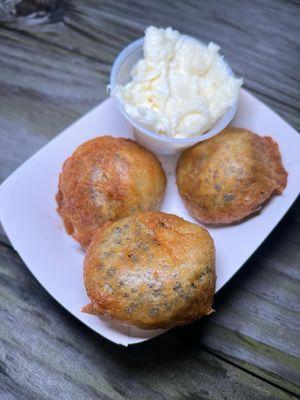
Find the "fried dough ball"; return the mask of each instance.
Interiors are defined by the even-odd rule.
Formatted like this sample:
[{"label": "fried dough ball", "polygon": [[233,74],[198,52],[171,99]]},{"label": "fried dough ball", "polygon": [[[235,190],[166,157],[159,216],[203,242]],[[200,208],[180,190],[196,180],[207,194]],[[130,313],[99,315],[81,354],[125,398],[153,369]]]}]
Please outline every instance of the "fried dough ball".
[{"label": "fried dough ball", "polygon": [[282,193],[287,183],[287,173],[282,165],[281,158],[277,143],[270,137],[261,137],[245,129],[229,127],[225,129],[219,134],[208,140],[199,143],[182,153],[177,165],[177,184],[181,195],[190,214],[200,221],[209,224],[228,224],[239,221],[260,210],[269,198],[273,195]]},{"label": "fried dough ball", "polygon": [[212,304],[215,288],[215,253],[213,240],[205,229],[184,220],[174,215],[158,212],[141,212],[113,223],[108,223],[97,231],[87,252],[84,263],[84,282],[91,304],[85,307],[83,311],[105,316],[120,322],[146,329],[167,328],[188,323],[212,312]]},{"label": "fried dough ball", "polygon": [[164,195],[166,184],[166,177],[161,165],[156,156],[132,140],[107,136],[102,136],[88,141],[78,147],[71,157],[65,161],[59,179],[59,188],[56,198],[58,206],[57,210],[63,220],[66,231],[85,248],[89,245],[95,231],[107,221],[113,221],[139,211],[159,209]]}]

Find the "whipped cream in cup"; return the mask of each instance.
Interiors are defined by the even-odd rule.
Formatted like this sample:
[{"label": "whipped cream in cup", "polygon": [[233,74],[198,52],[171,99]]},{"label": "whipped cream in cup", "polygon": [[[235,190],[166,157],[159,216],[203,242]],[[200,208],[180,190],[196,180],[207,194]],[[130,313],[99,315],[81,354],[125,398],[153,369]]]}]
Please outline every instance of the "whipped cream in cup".
[{"label": "whipped cream in cup", "polygon": [[239,89],[243,80],[235,78],[232,71],[219,52],[219,47],[212,42],[207,46],[200,41],[189,36],[182,35],[170,28],[164,29],[149,27],[146,31],[145,38],[138,39],[125,48],[119,55],[113,64],[110,80],[110,88],[111,94],[115,99],[120,110],[133,127],[135,137],[142,145],[159,154],[173,154],[193,145],[199,141],[208,139],[221,131],[228,125],[235,114]]}]

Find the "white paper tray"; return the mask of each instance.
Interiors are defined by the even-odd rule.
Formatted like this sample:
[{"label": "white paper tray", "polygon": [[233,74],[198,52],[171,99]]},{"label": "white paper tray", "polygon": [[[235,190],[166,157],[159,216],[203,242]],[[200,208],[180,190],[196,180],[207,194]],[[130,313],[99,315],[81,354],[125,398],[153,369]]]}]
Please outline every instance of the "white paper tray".
[{"label": "white paper tray", "polygon": [[[116,108],[113,100],[108,99],[68,128],[28,160],[9,177],[0,187],[0,217],[4,228],[12,244],[32,273],[49,293],[63,306],[76,317],[96,332],[115,343],[125,345],[137,343],[161,334],[163,330],[146,331],[106,321],[80,311],[81,307],[89,302],[85,292],[82,276],[83,251],[65,232],[61,221],[56,212],[55,194],[57,190],[58,176],[64,161],[74,151],[76,147],[91,138],[106,134],[123,137],[132,137],[131,128]],[[270,135],[278,142],[282,155],[283,163],[289,174],[287,187],[282,196],[277,196],[272,199],[260,214],[238,225],[220,228],[208,228],[215,242],[217,253],[217,291],[221,288],[239,269],[269,234],[290,207],[298,195],[300,187],[300,138],[297,132],[266,106],[243,89],[240,96],[238,111],[232,125],[247,128],[261,135]],[[177,156],[162,156],[161,160],[168,177],[168,185],[162,211],[176,214],[192,222],[197,222],[187,212],[178,194],[174,174]]]}]

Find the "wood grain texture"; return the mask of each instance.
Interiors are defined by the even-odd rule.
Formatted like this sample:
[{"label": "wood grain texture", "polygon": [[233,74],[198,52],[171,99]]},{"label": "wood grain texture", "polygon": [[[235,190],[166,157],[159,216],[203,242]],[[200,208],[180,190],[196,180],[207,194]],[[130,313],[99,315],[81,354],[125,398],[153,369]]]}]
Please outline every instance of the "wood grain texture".
[{"label": "wood grain texture", "polygon": [[[0,255],[0,399],[119,399],[123,398],[134,399],[289,399],[300,395],[299,313],[300,205],[298,201],[267,240],[232,281],[217,295],[215,315],[186,327],[174,330],[152,341],[126,349],[111,344],[89,330],[60,307],[33,278],[17,255],[10,247],[4,232],[0,231]],[[0,3],[0,181],[4,179],[19,165],[68,125],[106,97],[106,87],[112,62],[120,50],[133,39],[142,36],[144,29],[151,24],[173,27],[208,41],[213,40],[222,46],[222,51],[236,72],[245,77],[245,86],[299,130],[300,86],[300,42],[298,30],[300,9],[298,1],[195,1],[93,1],[53,1],[49,7],[41,7],[33,0],[25,8],[11,8],[9,2]]]}]

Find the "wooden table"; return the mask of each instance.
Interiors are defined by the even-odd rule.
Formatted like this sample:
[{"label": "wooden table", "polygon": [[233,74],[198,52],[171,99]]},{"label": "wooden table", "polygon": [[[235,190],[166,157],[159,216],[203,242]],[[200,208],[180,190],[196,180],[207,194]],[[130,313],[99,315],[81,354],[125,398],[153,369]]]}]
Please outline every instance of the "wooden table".
[{"label": "wooden table", "polygon": [[[149,342],[124,349],[100,337],[67,313],[41,286],[28,271],[1,229],[0,237],[0,399],[40,399],[212,399],[294,399],[300,395],[299,303],[300,207],[299,201],[245,266],[217,296],[214,315],[182,328],[175,329]],[[0,180],[5,179],[15,168],[72,122],[106,97],[106,87],[112,63],[119,51],[131,41],[141,36],[147,25],[172,26],[186,33],[217,42],[235,71],[245,77],[245,86],[299,130],[300,82],[299,66],[300,44],[299,36],[300,3],[296,1],[199,1],[193,0],[167,1],[92,1],[7,0],[0,3]]]}]

